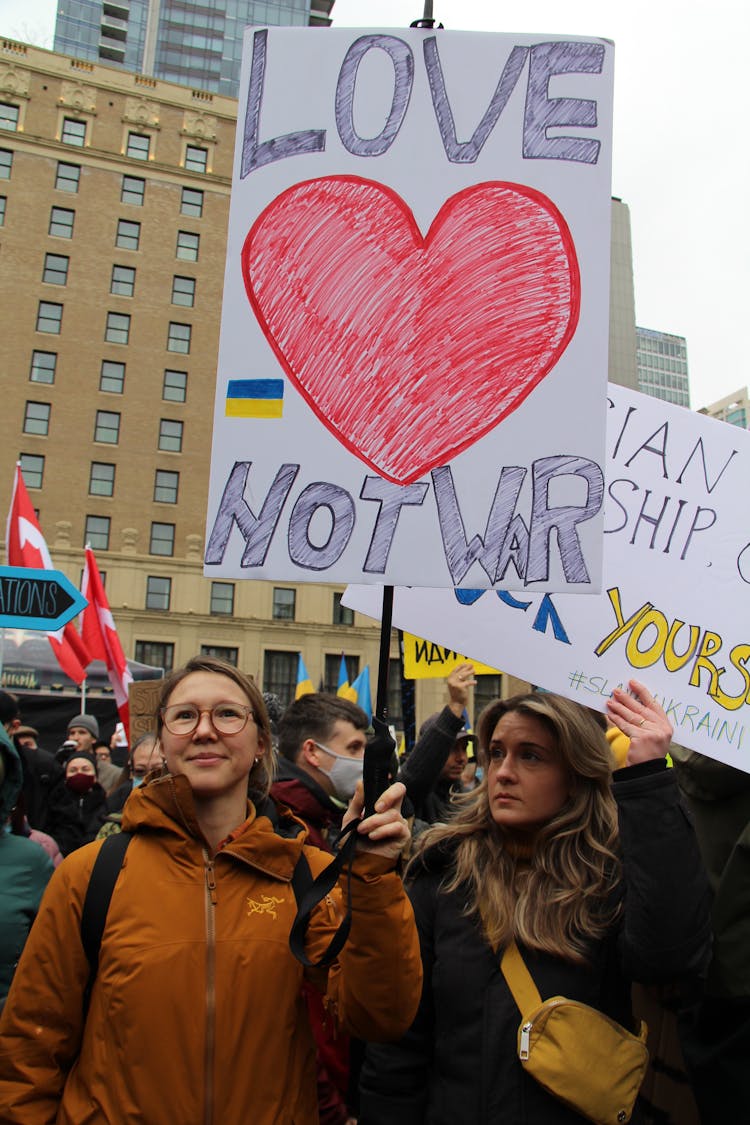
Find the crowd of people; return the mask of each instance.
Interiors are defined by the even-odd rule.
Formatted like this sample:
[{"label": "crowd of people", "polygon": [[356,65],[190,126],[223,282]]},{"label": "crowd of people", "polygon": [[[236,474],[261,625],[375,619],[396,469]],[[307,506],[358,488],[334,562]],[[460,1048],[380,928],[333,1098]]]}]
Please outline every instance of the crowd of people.
[{"label": "crowd of people", "polygon": [[[521,1056],[523,1011],[503,967],[510,951],[518,954],[543,1000],[562,996],[588,1006],[626,1031],[637,1032],[637,983],[662,1000],[668,993],[691,1116],[673,1116],[651,1087],[611,1120],[684,1125],[738,1122],[734,1107],[747,1104],[748,1082],[734,1062],[747,1045],[747,957],[738,956],[736,924],[742,913],[720,884],[729,865],[738,902],[747,901],[747,878],[728,830],[721,855],[706,855],[716,834],[687,812],[696,755],[680,761],[665,712],[643,684],[634,681],[608,699],[606,717],[559,696],[537,690],[488,704],[472,730],[467,714],[475,681],[472,664],[459,664],[446,680],[446,706],[423,722],[416,745],[401,762],[393,752],[391,782],[365,817],[362,778],[373,718],[345,698],[320,692],[305,695],[283,710],[236,667],[202,655],[165,678],[151,732],[132,742],[124,768],[115,766],[93,715],[73,714],[56,755],[44,751],[9,693],[0,693],[0,1018],[0,1120],[11,1125],[200,1125],[266,1125],[443,1125],[492,1121],[505,1125],[564,1125],[598,1119],[533,1074]],[[731,1036],[721,1053],[710,1045],[710,1018],[729,1007]],[[103,891],[104,857],[112,870],[94,953],[86,927]],[[724,912],[723,944],[712,936],[712,891]]]}]

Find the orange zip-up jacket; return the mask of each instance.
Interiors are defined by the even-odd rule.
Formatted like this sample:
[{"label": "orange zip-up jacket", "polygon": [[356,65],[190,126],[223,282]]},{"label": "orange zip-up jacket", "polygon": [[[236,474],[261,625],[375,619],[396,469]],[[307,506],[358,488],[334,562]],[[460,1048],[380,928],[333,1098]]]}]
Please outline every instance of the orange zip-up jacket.
[{"label": "orange zip-up jacket", "polygon": [[[297,908],[290,881],[302,847],[314,877],[332,857],[304,844],[305,828],[284,811],[279,831],[251,805],[247,821],[211,860],[199,828],[187,779],[168,776],[143,785],[128,798],[122,829],[134,833],[112,896],[88,1015],[84,1022],[82,1001],[89,970],[80,939],[81,909],[100,841],[73,852],[53,875],[28,941],[0,1022],[0,1120],[7,1125],[313,1125],[317,1122],[315,1051],[301,990],[304,973],[322,988],[331,1018],[359,1038],[379,1041],[401,1037],[415,1016],[421,989],[421,963],[414,917],[391,859],[359,853],[353,864],[351,934],[331,969],[305,970],[289,951],[288,936]],[[308,929],[306,952],[313,961],[324,951],[343,914],[341,887],[315,908]]]}]

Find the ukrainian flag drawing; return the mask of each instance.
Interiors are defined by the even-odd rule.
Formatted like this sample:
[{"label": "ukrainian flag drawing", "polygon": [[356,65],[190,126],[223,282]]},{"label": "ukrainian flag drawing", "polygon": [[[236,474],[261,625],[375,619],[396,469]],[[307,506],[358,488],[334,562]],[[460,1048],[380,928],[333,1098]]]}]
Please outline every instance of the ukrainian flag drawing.
[{"label": "ukrainian flag drawing", "polygon": [[283,408],[284,380],[268,378],[266,379],[230,379],[228,383],[225,406],[225,416],[240,418],[282,418]]}]

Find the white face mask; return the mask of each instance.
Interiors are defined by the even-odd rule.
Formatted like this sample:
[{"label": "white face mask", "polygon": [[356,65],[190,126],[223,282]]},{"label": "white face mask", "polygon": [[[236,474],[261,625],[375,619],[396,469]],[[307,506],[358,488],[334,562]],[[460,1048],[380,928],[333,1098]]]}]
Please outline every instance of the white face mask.
[{"label": "white face mask", "polygon": [[363,758],[353,758],[347,755],[342,755],[332,750],[328,747],[316,741],[314,745],[335,759],[330,771],[326,771],[336,795],[340,800],[348,802],[354,795],[358,781],[363,778]]}]

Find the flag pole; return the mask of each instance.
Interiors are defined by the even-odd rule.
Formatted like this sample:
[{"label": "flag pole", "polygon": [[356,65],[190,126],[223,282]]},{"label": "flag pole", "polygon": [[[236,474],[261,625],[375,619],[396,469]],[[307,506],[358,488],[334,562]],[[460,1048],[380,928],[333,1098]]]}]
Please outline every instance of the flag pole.
[{"label": "flag pole", "polygon": [[378,718],[386,722],[388,713],[387,702],[390,659],[390,646],[394,589],[392,585],[383,586],[383,601],[381,621],[380,644],[376,706],[375,713]]}]

